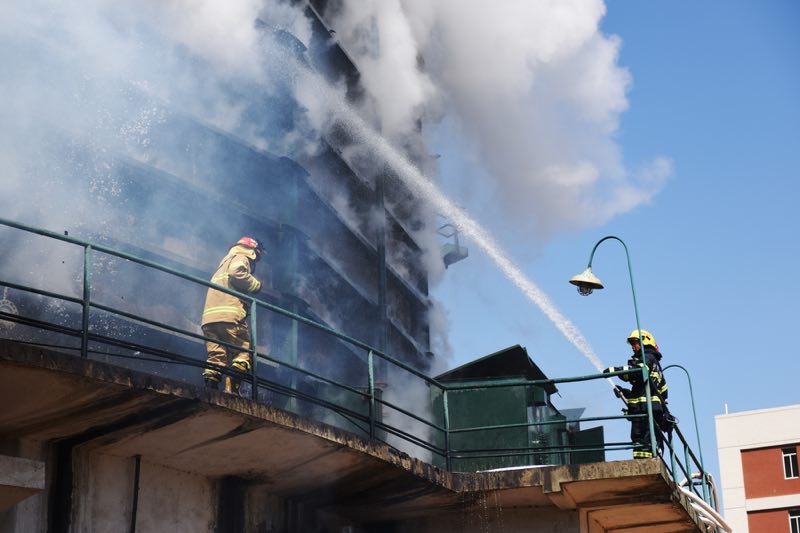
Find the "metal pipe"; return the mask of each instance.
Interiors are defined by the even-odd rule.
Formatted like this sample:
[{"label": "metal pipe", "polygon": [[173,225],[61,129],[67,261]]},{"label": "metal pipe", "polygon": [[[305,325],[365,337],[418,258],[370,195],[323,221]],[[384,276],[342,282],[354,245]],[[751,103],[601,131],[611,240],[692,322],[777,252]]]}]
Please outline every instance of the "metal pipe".
[{"label": "metal pipe", "polygon": [[420,422],[429,426],[435,429],[443,430],[445,428],[441,428],[434,423],[427,420],[413,413],[387,401],[377,398],[376,397],[375,402],[384,405],[402,414]]},{"label": "metal pipe", "polygon": [[491,426],[483,426],[454,429],[449,430],[452,433],[465,433],[479,431],[520,428],[529,427],[535,427],[549,425],[554,425],[609,420],[638,418],[644,418],[646,414],[638,415],[619,415],[599,417],[591,417],[576,419],[569,419],[561,420],[557,419],[540,421],[540,422],[523,423],[507,424]]},{"label": "metal pipe", "polygon": [[691,480],[692,474],[692,470],[689,453],[688,452],[688,446],[683,442],[684,448],[684,459],[687,472],[684,473],[687,479]]},{"label": "metal pipe", "polygon": [[375,193],[376,207],[379,213],[379,219],[376,225],[376,243],[378,279],[378,317],[379,323],[378,328],[379,332],[378,341],[379,348],[385,352],[388,348],[388,315],[387,292],[387,273],[386,250],[386,213],[384,193],[384,182],[385,178],[383,174],[379,174],[376,178],[375,187]]},{"label": "metal pipe", "polygon": [[713,508],[718,509],[718,499],[716,487],[716,483],[714,481],[713,476],[709,473],[705,473],[703,476],[707,478],[707,482],[710,489],[710,499],[709,503]]},{"label": "metal pipe", "polygon": [[631,368],[629,369],[605,373],[593,374],[564,378],[550,378],[542,380],[533,380],[516,378],[489,380],[483,381],[478,385],[460,385],[440,384],[449,390],[454,391],[478,390],[489,388],[540,386],[553,385],[561,383],[571,383],[575,382],[588,381],[599,378],[604,379],[610,376],[628,375],[641,371],[637,368]]},{"label": "metal pipe", "polygon": [[[522,455],[528,455],[531,453],[538,453],[536,448],[522,450],[502,453],[475,453],[468,451],[453,451],[450,457],[454,459],[468,459],[491,458],[514,457]],[[632,449],[631,445],[626,443],[625,445],[610,447],[606,446],[602,447],[572,448],[568,449],[564,448],[549,449],[545,451],[556,453],[559,451],[586,452],[603,450],[608,451],[620,451]]]},{"label": "metal pipe", "polygon": [[670,451],[670,457],[672,468],[672,472],[673,480],[675,477],[676,459],[672,441],[672,432],[668,432],[668,444]]},{"label": "metal pipe", "polygon": [[292,365],[281,360],[268,356],[262,354],[258,354],[259,357],[267,361],[275,363],[279,366],[283,366],[288,368],[305,374],[305,375],[321,381],[338,387],[353,393],[364,397],[368,397],[368,395],[363,389],[359,389],[343,384],[337,382],[331,379],[294,365]]},{"label": "metal pipe", "polygon": [[703,495],[705,499],[708,499],[708,490],[705,477],[705,473],[699,429],[697,418],[691,378],[687,369],[678,364],[671,364],[661,370],[666,371],[667,369],[675,367],[681,369],[686,375],[688,381],[693,415],[695,429],[698,448],[700,468],[702,474],[702,481]]},{"label": "metal pipe", "polygon": [[375,428],[379,428],[390,434],[398,436],[402,438],[410,443],[437,454],[444,457],[445,453],[444,449],[427,442],[420,437],[418,437],[406,432],[392,427],[382,423],[378,422]]},{"label": "metal pipe", "polygon": [[73,303],[82,304],[84,298],[79,298],[52,292],[14,283],[7,281],[1,281],[0,285],[10,288],[48,297],[61,299]]},{"label": "metal pipe", "polygon": [[639,337],[639,345],[643,368],[648,374],[645,376],[647,409],[649,420],[651,447],[652,454],[655,457],[657,453],[657,448],[654,430],[652,407],[652,399],[650,391],[649,369],[647,365],[645,355],[640,323],[637,300],[634,282],[633,272],[628,248],[625,242],[621,238],[611,235],[602,238],[595,244],[590,254],[588,266],[591,270],[594,255],[599,245],[606,240],[612,239],[621,243],[625,252],[633,300],[637,330]]},{"label": "metal pipe", "polygon": [[[683,474],[684,478],[683,483],[692,476],[690,465],[685,465],[680,459],[676,458],[676,464],[679,470],[678,471]],[[677,480],[677,471],[673,475],[673,480]]]},{"label": "metal pipe", "polygon": [[251,362],[250,366],[251,376],[251,396],[253,401],[258,401],[258,388],[257,365],[258,354],[257,353],[257,321],[255,300],[251,299],[249,303],[249,320],[251,341],[250,352],[250,356]]},{"label": "metal pipe", "polygon": [[375,405],[374,382],[373,353],[370,349],[368,356],[368,377],[369,399],[369,422],[370,426],[369,433],[370,438],[375,439]]},{"label": "metal pipe", "polygon": [[621,442],[605,442],[602,446],[586,445],[572,445],[568,443],[564,443],[553,445],[531,446],[509,447],[478,448],[476,449],[451,449],[451,453],[465,453],[469,454],[473,453],[490,452],[512,452],[522,454],[541,452],[562,452],[572,450],[577,450],[582,451],[603,449],[604,446],[609,446],[631,448],[630,443],[626,441]]},{"label": "metal pipe", "polygon": [[131,514],[130,533],[135,533],[137,520],[138,508],[138,501],[140,482],[141,459],[141,455],[137,454],[135,457],[135,461],[134,480],[132,500],[132,509]]},{"label": "metal pipe", "polygon": [[445,455],[446,471],[452,471],[452,466],[450,444],[450,426],[447,388],[443,390],[443,415],[445,450]]},{"label": "metal pipe", "polygon": [[90,302],[91,280],[91,269],[92,245],[86,245],[84,249],[83,266],[83,288],[82,315],[81,358],[88,358],[89,326]]},{"label": "metal pipe", "polygon": [[[55,325],[50,323],[14,314],[12,314],[0,311],[0,318],[17,323],[40,328],[70,336],[80,338],[83,332],[79,329],[71,328],[64,326]],[[80,347],[76,348],[70,347],[63,347],[66,349],[77,349],[80,353]],[[16,342],[24,342],[19,340]]]}]

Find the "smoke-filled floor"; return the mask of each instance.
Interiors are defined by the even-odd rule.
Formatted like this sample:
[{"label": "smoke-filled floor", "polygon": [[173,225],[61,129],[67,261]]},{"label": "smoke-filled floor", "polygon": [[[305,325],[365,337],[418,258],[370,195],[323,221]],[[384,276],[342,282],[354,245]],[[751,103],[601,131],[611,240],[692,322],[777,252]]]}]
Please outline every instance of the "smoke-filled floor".
[{"label": "smoke-filled floor", "polygon": [[[4,169],[1,217],[126,253],[207,280],[228,247],[242,235],[255,235],[268,251],[255,273],[265,282],[260,298],[382,350],[423,372],[433,365],[428,315],[434,311],[427,294],[429,265],[442,269],[434,228],[427,223],[431,213],[395,178],[385,176],[385,162],[364,156],[330,119],[327,97],[359,107],[364,99],[355,68],[312,9],[280,2],[233,4],[221,14],[211,4],[187,10],[177,2],[142,5],[97,2],[64,4],[46,1],[14,6],[14,29],[4,21],[0,41],[8,67],[4,72],[0,156]],[[94,250],[83,273],[83,248],[2,227],[4,297],[16,322],[4,322],[3,336],[201,385],[205,352],[198,321],[207,287]],[[282,316],[261,310],[254,330],[263,359],[256,372],[273,387],[258,390],[257,398],[364,434],[369,425],[302,399],[304,395],[348,406],[356,417],[366,415],[368,380],[366,352]],[[387,395],[421,418],[427,416],[416,400],[397,393],[406,389],[398,377],[390,387],[387,375],[376,375]],[[421,139],[416,139],[407,154],[423,160]],[[332,389],[330,382],[346,384],[352,390]],[[80,300],[89,295],[92,303],[84,309]]]},{"label": "smoke-filled floor", "polygon": [[[431,24],[411,2],[389,8],[372,6],[357,16],[349,3],[315,2],[314,7],[274,1],[231,3],[225,10],[209,2],[187,9],[181,2],[128,3],[36,1],[14,7],[14,16],[4,19],[0,40],[8,68],[4,71],[0,155],[4,167],[2,217],[109,246],[206,279],[225,250],[242,235],[254,233],[269,251],[257,274],[264,278],[266,300],[384,351],[423,372],[437,366],[436,352],[446,348],[446,332],[438,330],[440,309],[428,296],[428,283],[443,271],[435,229],[437,211],[472,239],[584,355],[600,366],[582,335],[515,266],[492,237],[474,220],[445,197],[430,180],[436,161],[425,149],[424,125],[444,110],[433,104],[447,83],[442,58],[431,52],[429,65],[416,53],[410,85],[431,87],[395,107],[386,104],[393,91],[379,89],[380,70],[370,58],[389,62],[385,16],[398,7],[407,27],[399,37],[403,42]],[[99,306],[94,327],[142,345],[164,327],[197,333],[204,287],[186,285],[98,253],[92,268],[92,297]],[[271,317],[256,328],[261,350],[276,359],[365,387],[365,353],[339,344],[332,349],[317,335]],[[36,289],[81,296],[80,254],[46,242],[35,243],[3,229],[3,278],[13,283],[31,282]],[[619,175],[613,146],[587,170],[544,157],[534,190],[550,193],[554,183],[586,183],[562,177],[597,173],[602,160]],[[13,290],[8,300],[34,320],[54,315],[66,330],[77,330],[75,304],[53,303],[41,294],[26,299]],[[565,65],[600,50],[613,58],[616,45],[595,35],[592,21],[603,14],[594,2],[591,18],[583,19],[583,38],[567,46]],[[199,363],[184,375],[195,382],[203,359],[202,341],[178,333],[178,346],[168,348]],[[599,108],[595,128],[606,131],[623,104],[612,97]],[[147,319],[146,326],[106,315],[114,310]],[[604,67],[618,75],[612,86],[622,88],[626,81],[610,60]],[[419,413],[415,395],[401,395],[410,411]],[[389,383],[387,394],[407,388],[379,375],[376,379]],[[371,15],[374,26],[364,41],[364,14]],[[340,38],[324,24],[317,10],[340,29]],[[592,98],[573,94],[573,100],[591,108]],[[629,185],[622,184],[611,196],[630,193]],[[495,162],[502,150],[485,158]],[[439,5],[436,14],[451,14]]]}]

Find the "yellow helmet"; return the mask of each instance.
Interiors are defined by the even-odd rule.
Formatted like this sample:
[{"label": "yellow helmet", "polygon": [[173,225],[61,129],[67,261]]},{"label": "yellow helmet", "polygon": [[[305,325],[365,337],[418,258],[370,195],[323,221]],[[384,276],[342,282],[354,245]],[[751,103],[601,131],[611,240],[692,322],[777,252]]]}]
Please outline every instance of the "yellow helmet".
[{"label": "yellow helmet", "polygon": [[629,343],[634,340],[638,341],[641,333],[641,338],[643,346],[650,346],[658,350],[658,347],[654,338],[652,334],[645,330],[633,330],[629,335],[627,339]]}]

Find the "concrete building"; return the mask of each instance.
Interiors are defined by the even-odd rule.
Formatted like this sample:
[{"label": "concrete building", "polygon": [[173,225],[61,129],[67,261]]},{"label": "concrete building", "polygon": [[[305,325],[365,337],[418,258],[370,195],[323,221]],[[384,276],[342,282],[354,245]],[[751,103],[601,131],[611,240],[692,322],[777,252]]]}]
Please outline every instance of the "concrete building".
[{"label": "concrete building", "polygon": [[[207,280],[226,251],[242,234],[257,237],[268,250],[256,273],[264,282],[263,299],[384,351],[424,372],[433,362],[429,324],[428,261],[438,261],[437,219],[374,153],[349,159],[342,154],[362,148],[337,123],[322,131],[310,129],[294,91],[301,76],[342,89],[343,105],[357,107],[368,98],[359,82],[359,72],[311,3],[286,2],[310,27],[305,43],[268,16],[253,21],[266,57],[269,90],[220,74],[199,57],[182,58],[178,66],[225,87],[225,105],[242,110],[235,125],[223,128],[158,99],[125,80],[118,81],[126,97],[125,109],[110,108],[115,130],[89,144],[68,128],[48,127],[46,134],[55,161],[29,168],[31,183],[43,178],[60,186],[70,202],[58,197],[47,200],[61,204],[59,225],[49,229],[113,247]],[[95,301],[167,326],[197,333],[205,287],[169,289],[164,280],[145,279],[142,272],[121,261],[111,260],[92,274]],[[325,339],[266,311],[257,321],[259,350],[281,363],[313,370],[324,376],[366,387],[366,352]],[[3,242],[20,253],[4,253],[0,259],[5,281],[21,283],[32,274],[37,284],[60,294],[71,292],[68,272],[79,272],[79,259],[68,256],[29,273],[20,268],[25,254],[52,255],[43,243],[27,242],[24,235],[2,228]],[[158,328],[119,316],[109,316],[106,331],[118,341],[148,337],[162,351],[202,358],[203,344],[165,334]],[[39,318],[53,312],[53,299],[5,286],[0,292],[8,306],[26,316]],[[418,131],[413,131],[403,147],[404,155],[421,169],[432,165]],[[38,329],[18,325],[3,336],[23,341],[70,345]],[[152,365],[127,353],[124,358],[96,345],[91,357],[152,372]],[[142,113],[158,117],[137,125],[146,133],[136,143],[113,139],[116,129],[131,130]],[[317,382],[301,382],[288,366],[268,368],[284,382],[314,390]],[[79,309],[59,304],[57,322],[74,324]],[[191,368],[181,378],[199,384],[199,373]],[[53,281],[53,269],[65,272],[60,285]],[[23,206],[31,199],[0,199]],[[387,381],[378,367],[377,381]]]},{"label": "concrete building", "polygon": [[134,532],[239,533],[289,532],[318,533],[524,531],[571,533],[637,532],[641,533],[706,532],[683,492],[679,491],[661,459],[525,467],[496,472],[450,472],[410,457],[376,439],[367,439],[277,407],[108,364],[8,341],[0,341],[0,374],[5,380],[0,392],[0,467],[0,533]]},{"label": "concrete building", "polygon": [[798,448],[800,444],[800,405],[717,415],[716,420],[717,442],[719,457],[724,516],[737,533],[800,533],[800,471],[798,467]]},{"label": "concrete building", "polygon": [[[504,472],[459,472],[434,458],[449,454],[446,401],[433,401],[442,384],[428,378],[432,365],[428,274],[438,255],[437,221],[399,177],[338,122],[321,132],[309,130],[291,84],[306,74],[343,90],[345,104],[357,107],[367,99],[356,68],[323,20],[340,2],[284,2],[307,19],[310,31],[303,41],[268,16],[250,21],[278,66],[269,73],[270,90],[215,71],[209,63],[181,48],[169,50],[185,76],[196,76],[224,93],[225,104],[240,111],[235,124],[213,124],[173,102],[160,101],[140,80],[104,80],[124,102],[123,109],[86,99],[84,112],[100,107],[98,137],[81,136],[83,123],[45,122],[40,137],[24,138],[2,150],[26,161],[20,179],[46,184],[58,194],[44,203],[62,217],[48,218],[50,234],[0,224],[0,378],[0,533],[149,532],[264,533],[268,532],[545,531],[594,533],[615,530],[660,532],[701,531],[697,515],[661,460],[602,462],[581,451],[583,461],[551,459],[578,429],[550,404],[549,396],[531,394],[519,399],[519,423],[559,416],[548,437],[524,430],[525,442],[550,448],[529,451],[537,460]],[[203,388],[200,371],[205,355],[198,325],[206,286],[109,252],[120,251],[206,281],[229,246],[245,233],[264,242],[268,254],[255,271],[266,282],[255,322],[257,364],[243,398]],[[57,72],[75,83],[70,98],[98,92],[94,78],[47,52],[50,38],[25,42],[16,52],[30,54],[43,65],[35,79]],[[418,127],[402,142],[403,155],[423,170],[431,165]],[[36,213],[31,194],[0,198],[0,209],[19,204],[23,213]],[[139,46],[163,53],[149,28],[134,27]],[[450,247],[448,263],[465,254]]]}]

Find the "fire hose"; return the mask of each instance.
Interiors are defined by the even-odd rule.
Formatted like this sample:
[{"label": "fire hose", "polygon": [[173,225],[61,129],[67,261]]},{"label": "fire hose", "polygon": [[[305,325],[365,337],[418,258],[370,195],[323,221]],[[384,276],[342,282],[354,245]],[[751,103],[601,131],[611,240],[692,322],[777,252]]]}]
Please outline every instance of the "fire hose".
[{"label": "fire hose", "polygon": [[679,487],[683,494],[684,494],[692,500],[692,508],[700,514],[699,519],[705,523],[711,524],[716,528],[731,533],[732,529],[731,527],[718,512],[714,509],[699,496],[684,486],[687,480],[683,480],[680,484]]}]

